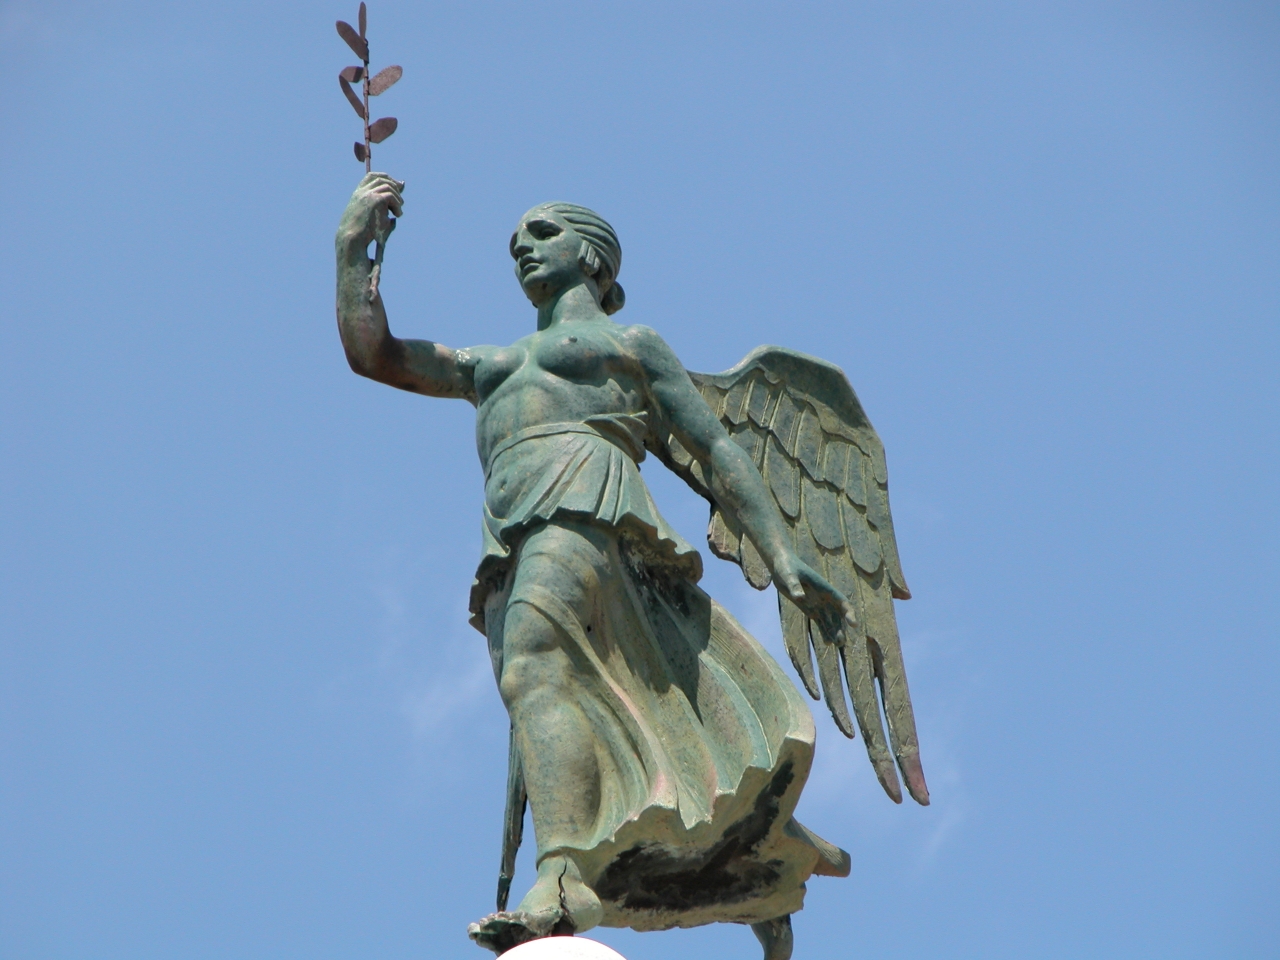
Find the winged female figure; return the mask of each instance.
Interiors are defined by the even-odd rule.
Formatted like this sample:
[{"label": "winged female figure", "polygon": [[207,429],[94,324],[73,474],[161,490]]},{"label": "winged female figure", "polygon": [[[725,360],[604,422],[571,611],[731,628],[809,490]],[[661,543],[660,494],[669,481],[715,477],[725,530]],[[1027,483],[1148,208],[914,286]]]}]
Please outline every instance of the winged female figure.
[{"label": "winged female figure", "polygon": [[359,375],[426,396],[463,399],[475,406],[477,447],[485,476],[483,550],[471,596],[472,623],[487,637],[496,679],[512,724],[507,854],[513,854],[527,795],[537,842],[537,878],[515,910],[505,910],[510,858],[500,882],[499,910],[468,928],[472,939],[498,953],[527,940],[606,925],[648,930],[722,922],[750,923],[770,960],[788,960],[792,946],[790,915],[802,907],[806,880],[813,875],[848,876],[849,855],[799,824],[792,816],[811,765],[815,732],[809,708],[779,666],[731,615],[699,588],[701,557],[661,516],[637,468],[650,451],[712,503],[709,543],[714,554],[738,562],[754,587],[776,586],[787,650],[808,692],[825,698],[839,728],[852,738],[856,719],[878,778],[895,801],[902,800],[895,763],[915,800],[928,803],[893,611],[893,598],[907,598],[889,514],[883,448],[843,374],[831,364],[777,347],[760,348],[722,375],[691,374],[654,330],[610,319],[623,305],[620,245],[612,228],[592,210],[566,203],[541,204],[523,215],[509,243],[518,282],[537,311],[537,330],[511,345],[458,348],[392,336],[367,250],[403,213],[402,183],[377,172],[364,177],[347,206],[336,237],[338,326],[349,363]]}]

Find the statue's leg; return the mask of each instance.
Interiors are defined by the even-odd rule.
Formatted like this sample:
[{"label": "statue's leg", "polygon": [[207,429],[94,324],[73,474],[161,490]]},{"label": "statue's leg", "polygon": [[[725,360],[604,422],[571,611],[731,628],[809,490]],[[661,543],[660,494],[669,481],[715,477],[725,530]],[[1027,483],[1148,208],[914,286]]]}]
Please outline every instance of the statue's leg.
[{"label": "statue's leg", "polygon": [[535,914],[567,909],[575,931],[582,931],[598,924],[601,913],[598,897],[584,885],[572,856],[558,851],[582,845],[583,833],[593,830],[599,809],[600,782],[594,733],[574,694],[572,663],[560,643],[561,632],[538,608],[518,601],[508,609],[505,623],[504,660],[500,691],[511,715],[522,760],[526,788],[533,811],[540,857],[537,881],[516,909]]},{"label": "statue's leg", "polygon": [[750,925],[764,950],[764,960],[790,960],[793,948],[793,935],[790,914],[782,917]]},{"label": "statue's leg", "polygon": [[526,583],[551,592],[574,617],[588,618],[594,600],[595,580],[592,571],[603,555],[581,532],[549,524],[531,533],[520,547],[512,591],[502,624],[499,688],[512,720],[539,848],[538,876],[533,886],[514,911],[487,918],[473,929],[473,938],[496,951],[513,938],[516,943],[542,936],[583,931],[597,925],[604,915],[597,895],[584,883],[571,851],[587,847],[599,813],[601,791],[596,735],[578,700],[582,678],[577,676],[566,643],[566,632],[535,604],[521,599]]}]

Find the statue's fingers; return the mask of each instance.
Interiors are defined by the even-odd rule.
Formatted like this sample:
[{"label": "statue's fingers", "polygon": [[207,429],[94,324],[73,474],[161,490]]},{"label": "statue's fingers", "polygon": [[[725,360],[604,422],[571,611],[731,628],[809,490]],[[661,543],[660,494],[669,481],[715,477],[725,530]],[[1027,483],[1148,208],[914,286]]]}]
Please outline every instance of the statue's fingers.
[{"label": "statue's fingers", "polygon": [[853,606],[841,592],[825,580],[818,577],[816,585],[818,589],[818,599],[824,612],[824,627],[831,636],[843,631],[845,624],[857,627],[857,621]]},{"label": "statue's fingers", "polygon": [[360,182],[360,186],[365,187],[380,183],[387,182],[395,184],[401,183],[395,180],[387,174],[375,171],[365,175]]},{"label": "statue's fingers", "polygon": [[811,570],[811,580],[814,588],[824,595],[824,598],[835,596],[839,593],[832,584],[820,573],[816,570]]},{"label": "statue's fingers", "polygon": [[859,630],[859,623],[857,618],[856,609],[852,603],[847,600],[844,600],[843,618],[847,627],[855,631]]},{"label": "statue's fingers", "polygon": [[371,190],[384,188],[393,189],[399,194],[404,188],[404,183],[384,174],[369,174],[361,183],[361,187],[367,190]]},{"label": "statue's fingers", "polygon": [[827,641],[836,645],[842,645],[844,641],[844,619],[833,609],[833,605],[828,601],[822,604],[820,610],[820,621],[823,635]]},{"label": "statue's fingers", "polygon": [[398,196],[400,196],[401,189],[397,181],[388,178],[384,178],[373,182],[367,185],[370,191],[388,191],[393,192]]},{"label": "statue's fingers", "polygon": [[403,214],[403,201],[398,192],[386,185],[381,185],[370,191],[370,195],[376,202],[386,205],[397,217]]},{"label": "statue's fingers", "polygon": [[854,606],[841,595],[833,605],[832,614],[834,619],[843,635],[850,635],[861,630]]}]

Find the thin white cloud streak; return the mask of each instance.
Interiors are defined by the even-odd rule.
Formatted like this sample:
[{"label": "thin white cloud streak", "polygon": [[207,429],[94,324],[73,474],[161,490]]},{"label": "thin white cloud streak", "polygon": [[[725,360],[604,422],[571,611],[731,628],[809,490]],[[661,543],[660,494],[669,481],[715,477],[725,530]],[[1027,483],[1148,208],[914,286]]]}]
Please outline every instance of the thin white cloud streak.
[{"label": "thin white cloud streak", "polygon": [[434,738],[461,725],[463,720],[473,715],[480,707],[488,705],[493,684],[492,672],[486,660],[468,665],[460,674],[437,678],[424,686],[417,686],[402,697],[401,712],[409,721],[415,738],[422,739]]},{"label": "thin white cloud streak", "polygon": [[402,591],[395,584],[385,582],[373,588],[382,608],[381,643],[374,662],[377,674],[395,688],[394,698],[415,742],[434,741],[448,735],[482,709],[490,708],[493,686],[492,671],[484,639],[471,628],[463,616],[429,618],[431,623],[448,625],[431,636],[424,623],[411,619]]}]

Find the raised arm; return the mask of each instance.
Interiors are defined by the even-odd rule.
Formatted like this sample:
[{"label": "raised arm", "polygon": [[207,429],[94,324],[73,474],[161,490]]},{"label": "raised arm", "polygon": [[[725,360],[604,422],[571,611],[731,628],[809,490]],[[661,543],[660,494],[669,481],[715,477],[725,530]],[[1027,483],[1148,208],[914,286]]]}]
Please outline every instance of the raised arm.
[{"label": "raised arm", "polygon": [[652,400],[678,440],[700,464],[715,502],[738,521],[741,528],[748,534],[768,566],[778,589],[836,636],[842,620],[853,621],[853,607],[845,597],[797,555],[788,532],[758,470],[741,447],[735,443],[703,399],[682,364],[657,333],[647,327],[629,328],[636,354],[646,375]]},{"label": "raised arm", "polygon": [[366,255],[381,222],[385,230],[389,212],[398,217],[402,215],[401,183],[380,172],[366,175],[353,194],[342,217],[336,237],[337,279],[336,307],[339,330],[349,364],[356,373],[398,388],[428,396],[476,400],[473,382],[474,365],[468,354],[430,341],[398,339],[391,334],[380,292],[369,299],[370,279],[374,262]]}]

